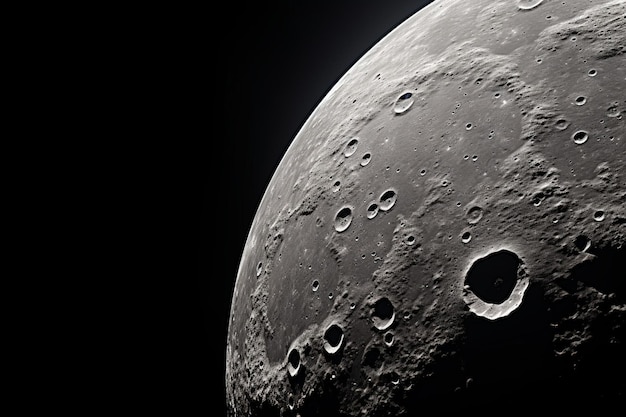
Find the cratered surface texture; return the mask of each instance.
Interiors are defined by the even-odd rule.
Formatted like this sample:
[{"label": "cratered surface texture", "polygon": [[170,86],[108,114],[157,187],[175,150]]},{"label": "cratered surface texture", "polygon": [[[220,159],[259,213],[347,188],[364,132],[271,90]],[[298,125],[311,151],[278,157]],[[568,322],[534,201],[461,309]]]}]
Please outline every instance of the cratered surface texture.
[{"label": "cratered surface texture", "polygon": [[541,408],[540,404],[565,410],[591,404],[597,407],[623,405],[626,393],[626,186],[624,176],[626,156],[626,2],[622,0],[438,0],[408,19],[364,55],[338,82],[305,123],[279,165],[258,208],[242,256],[233,297],[227,344],[227,399],[231,416],[358,416],[442,414],[451,411],[499,412]]}]

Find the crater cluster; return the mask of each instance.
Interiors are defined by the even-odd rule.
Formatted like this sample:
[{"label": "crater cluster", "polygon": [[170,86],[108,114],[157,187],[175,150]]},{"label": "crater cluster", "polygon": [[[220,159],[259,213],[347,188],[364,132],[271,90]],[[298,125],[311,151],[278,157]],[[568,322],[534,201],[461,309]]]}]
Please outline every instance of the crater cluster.
[{"label": "crater cluster", "polygon": [[576,411],[573,397],[608,406],[622,404],[626,393],[626,278],[626,123],[622,117],[626,109],[626,3],[622,0],[476,0],[437,0],[395,29],[359,60],[328,94],[302,128],[280,164],[260,204],[243,252],[231,308],[226,377],[229,413],[234,416],[395,416],[485,410],[485,406],[507,407],[529,398],[565,410]]}]

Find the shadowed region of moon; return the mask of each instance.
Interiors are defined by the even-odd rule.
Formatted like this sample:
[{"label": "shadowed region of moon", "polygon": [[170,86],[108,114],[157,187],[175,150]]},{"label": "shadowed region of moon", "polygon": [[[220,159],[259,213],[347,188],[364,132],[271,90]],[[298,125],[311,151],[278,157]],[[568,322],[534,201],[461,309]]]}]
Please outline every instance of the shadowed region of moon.
[{"label": "shadowed region of moon", "polygon": [[343,75],[304,124],[281,161],[259,205],[244,248],[232,300],[226,359],[226,391],[229,416],[399,416],[548,411],[576,414],[582,404],[592,404],[599,415],[623,406],[626,396],[626,150],[626,18],[625,0],[436,0],[388,34]]}]

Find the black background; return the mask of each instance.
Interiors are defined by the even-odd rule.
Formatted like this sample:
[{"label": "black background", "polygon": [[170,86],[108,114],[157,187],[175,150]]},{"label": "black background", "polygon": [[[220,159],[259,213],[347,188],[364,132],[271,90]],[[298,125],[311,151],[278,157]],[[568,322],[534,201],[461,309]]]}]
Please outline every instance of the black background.
[{"label": "black background", "polygon": [[229,2],[209,12],[207,43],[195,39],[191,44],[199,49],[193,52],[208,60],[208,72],[199,76],[207,85],[206,97],[200,97],[200,106],[217,117],[208,119],[198,140],[207,141],[196,153],[193,147],[189,150],[191,159],[198,160],[198,198],[199,216],[198,289],[194,296],[197,314],[201,317],[198,331],[199,357],[193,370],[201,382],[191,390],[199,393],[202,406],[211,415],[225,415],[224,373],[227,326],[232,292],[241,255],[255,212],[274,171],[292,140],[315,107],[345,72],[368,50],[395,27],[431,1],[427,0],[404,0],[384,1],[359,0],[306,2],[282,0],[271,2]]}]

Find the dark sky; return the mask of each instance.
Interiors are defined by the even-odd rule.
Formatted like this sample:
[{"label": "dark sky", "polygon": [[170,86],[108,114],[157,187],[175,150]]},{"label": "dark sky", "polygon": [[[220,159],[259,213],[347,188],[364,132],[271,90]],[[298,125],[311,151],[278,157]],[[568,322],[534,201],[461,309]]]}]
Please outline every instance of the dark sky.
[{"label": "dark sky", "polygon": [[210,380],[216,379],[222,392],[207,390],[207,397],[200,400],[210,404],[211,415],[223,415],[223,397],[224,351],[231,295],[242,250],[258,205],[273,173],[290,143],[312,111],[341,76],[368,50],[392,29],[431,1],[427,0],[332,0],[319,0],[310,2],[281,0],[272,2],[229,2],[209,14],[207,44],[196,41],[201,47],[198,53],[209,59],[208,94],[202,105],[218,107],[217,118],[208,119],[206,152],[200,156],[201,207],[198,292],[198,301],[202,317],[199,329],[200,341],[210,358],[199,362],[209,366]]}]

